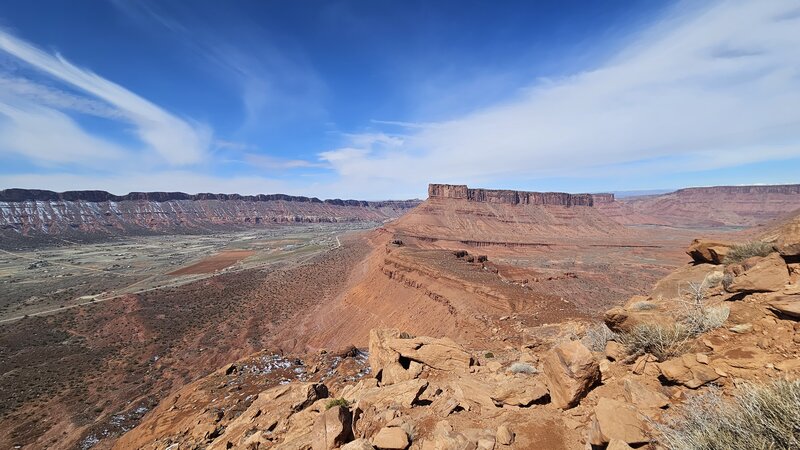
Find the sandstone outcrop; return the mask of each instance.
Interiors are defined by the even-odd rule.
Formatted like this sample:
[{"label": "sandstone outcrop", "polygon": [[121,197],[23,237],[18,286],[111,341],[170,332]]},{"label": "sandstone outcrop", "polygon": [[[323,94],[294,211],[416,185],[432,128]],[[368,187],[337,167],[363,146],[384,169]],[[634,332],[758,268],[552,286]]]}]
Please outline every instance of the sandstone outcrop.
[{"label": "sandstone outcrop", "polygon": [[640,325],[652,323],[660,323],[664,322],[664,313],[656,310],[635,310],[624,307],[616,307],[607,311],[604,315],[604,321],[611,330],[618,333],[631,331],[636,327]]},{"label": "sandstone outcrop", "polygon": [[669,398],[662,393],[650,388],[635,380],[626,377],[623,382],[625,400],[629,403],[643,409],[652,408],[663,408],[669,406]]},{"label": "sandstone outcrop", "polygon": [[589,434],[589,442],[594,445],[607,445],[612,439],[635,445],[646,443],[650,441],[647,428],[642,416],[636,408],[622,401],[603,397],[599,401],[594,410],[594,417]]},{"label": "sandstone outcrop", "polygon": [[372,444],[380,450],[405,450],[410,444],[407,433],[402,429],[398,427],[384,427],[373,437]]},{"label": "sandstone outcrop", "polygon": [[460,346],[448,338],[438,339],[426,337],[413,337],[406,335],[398,330],[372,330],[370,334],[369,346],[371,367],[375,375],[383,385],[388,385],[417,378],[425,366],[435,370],[466,371],[473,363],[473,358]]},{"label": "sandstone outcrop", "polygon": [[613,201],[613,194],[574,194],[554,192],[534,192],[507,190],[473,189],[463,185],[429,184],[428,191],[429,198],[439,198],[462,199],[475,202],[496,203],[514,205],[547,205],[570,206],[593,206],[596,195],[603,202]]},{"label": "sandstone outcrop", "polygon": [[800,294],[781,294],[771,298],[768,304],[769,308],[784,317],[800,320]]},{"label": "sandstone outcrop", "polygon": [[778,253],[773,253],[766,257],[755,257],[747,259],[740,264],[730,266],[727,273],[731,273],[733,280],[726,286],[726,290],[730,292],[775,292],[780,290],[790,281],[789,274],[786,263]]},{"label": "sandstone outcrop", "polygon": [[702,239],[694,239],[686,253],[696,262],[701,263],[722,264],[727,254],[731,247],[730,243],[721,242]]},{"label": "sandstone outcrop", "polygon": [[692,354],[688,354],[656,364],[664,378],[670,382],[679,383],[691,389],[695,389],[705,384],[716,380],[720,377],[719,373],[709,366],[698,361],[696,355]]},{"label": "sandstone outcrop", "polygon": [[329,450],[341,447],[344,444],[352,440],[352,414],[350,410],[342,406],[335,406],[328,409],[317,417],[314,423],[312,431],[313,435],[313,441],[312,450]]},{"label": "sandstone outcrop", "polygon": [[543,360],[543,372],[546,378],[552,404],[557,408],[568,409],[576,406],[582,397],[586,395],[591,388],[600,381],[601,376],[598,362],[594,358],[590,351],[579,341],[572,341],[556,346]]},{"label": "sandstone outcrop", "polygon": [[504,405],[526,407],[545,398],[549,393],[545,386],[533,380],[533,382],[525,377],[518,377],[498,385],[491,394],[491,399],[499,406]]}]

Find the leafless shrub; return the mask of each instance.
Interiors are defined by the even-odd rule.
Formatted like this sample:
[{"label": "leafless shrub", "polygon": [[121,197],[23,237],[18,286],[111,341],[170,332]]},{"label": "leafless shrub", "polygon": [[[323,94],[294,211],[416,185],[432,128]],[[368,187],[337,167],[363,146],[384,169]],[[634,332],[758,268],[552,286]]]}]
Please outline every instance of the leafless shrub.
[{"label": "leafless shrub", "polygon": [[724,260],[725,264],[730,264],[737,263],[751,257],[756,256],[764,257],[775,251],[773,245],[769,243],[761,241],[752,241],[747,243],[737,244],[731,247]]},{"label": "leafless shrub", "polygon": [[740,388],[738,394],[732,400],[725,400],[718,389],[712,389],[687,401],[678,413],[670,414],[664,423],[655,425],[659,443],[669,450],[743,450],[794,449],[800,448],[800,381],[779,380],[765,385],[746,384]]},{"label": "leafless shrub", "polygon": [[638,325],[629,332],[617,335],[616,340],[626,347],[629,354],[638,355],[648,353],[653,355],[661,361],[683,354],[690,348],[689,342],[693,335],[687,327],[679,323],[667,325],[648,323]]},{"label": "leafless shrub", "polygon": [[605,351],[606,343],[610,340],[614,340],[618,335],[608,328],[605,323],[600,323],[587,329],[586,333],[581,342],[590,350],[594,352],[601,352]]},{"label": "leafless shrub", "polygon": [[515,362],[510,366],[509,371],[515,374],[523,373],[524,374],[535,374],[539,372],[531,364],[520,362]]},{"label": "leafless shrub", "polygon": [[700,310],[689,310],[682,319],[682,322],[687,328],[692,335],[698,335],[719,327],[723,325],[729,316],[730,312],[729,308],[725,306],[719,306],[717,307],[705,307]]},{"label": "leafless shrub", "polygon": [[685,291],[689,298],[689,301],[684,301],[685,309],[682,315],[682,322],[692,335],[698,335],[716,328],[722,326],[729,316],[730,309],[725,306],[710,307],[706,305],[706,296],[708,288],[712,283],[710,280],[713,275],[707,275],[702,282],[689,282]]}]

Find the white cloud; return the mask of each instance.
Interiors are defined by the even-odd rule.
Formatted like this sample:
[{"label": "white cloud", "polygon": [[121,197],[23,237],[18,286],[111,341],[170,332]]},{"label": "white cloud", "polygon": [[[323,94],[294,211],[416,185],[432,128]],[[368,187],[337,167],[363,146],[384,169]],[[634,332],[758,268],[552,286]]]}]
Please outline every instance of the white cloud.
[{"label": "white cloud", "polygon": [[568,77],[534,82],[514,99],[430,126],[409,129],[400,146],[373,152],[369,144],[320,154],[321,159],[330,160],[340,174],[358,178],[353,183],[372,186],[364,181],[383,179],[420,186],[437,180],[467,182],[489,179],[580,176],[605,167],[622,175],[646,167],[657,175],[659,170],[677,172],[718,168],[754,162],[800,157],[800,14],[796,2],[788,1],[722,2],[700,10],[687,3],[643,33],[632,38],[629,45],[601,67]]},{"label": "white cloud", "polygon": [[305,168],[315,168],[328,167],[327,164],[313,162],[301,159],[291,159],[274,157],[266,155],[252,153],[248,153],[242,156],[245,162],[252,166],[274,170],[296,169]]},{"label": "white cloud", "polygon": [[106,103],[70,93],[65,91],[31,81],[24,78],[4,76],[0,73],[0,91],[8,96],[21,97],[26,99],[33,103],[61,110],[66,110],[108,119],[117,120],[125,118],[120,112]]},{"label": "white cloud", "polygon": [[169,113],[160,107],[126,89],[87,70],[77,67],[58,54],[52,55],[0,29],[0,49],[59,81],[66,83],[114,107],[124,118],[135,126],[138,138],[168,163],[174,165],[184,165],[198,163],[204,159],[211,141],[211,132],[208,127],[181,119]]},{"label": "white cloud", "polygon": [[120,174],[85,175],[65,172],[44,174],[34,173],[3,175],[2,180],[4,186],[59,191],[82,189],[89,189],[105,190],[117,195],[122,195],[134,191],[160,191],[171,192],[180,191],[193,194],[202,192],[223,193],[239,193],[245,195],[265,193],[285,193],[293,195],[304,195],[303,187],[278,180],[261,177],[222,177],[180,170],[172,171],[167,170],[153,173],[137,172],[128,172]]},{"label": "white cloud", "polygon": [[79,160],[82,165],[97,168],[102,168],[113,162],[119,162],[125,159],[127,153],[123,148],[113,143],[86,133],[68,116],[56,110],[23,102],[11,104],[0,97],[0,117],[5,117],[0,122],[0,154],[17,154],[42,165],[72,164]]}]

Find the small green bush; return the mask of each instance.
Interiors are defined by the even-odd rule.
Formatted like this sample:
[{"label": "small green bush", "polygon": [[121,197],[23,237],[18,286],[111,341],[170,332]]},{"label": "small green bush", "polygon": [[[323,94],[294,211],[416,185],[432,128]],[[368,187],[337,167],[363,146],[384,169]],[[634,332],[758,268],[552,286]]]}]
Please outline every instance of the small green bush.
[{"label": "small green bush", "polygon": [[338,399],[333,399],[327,402],[326,406],[326,410],[337,406],[341,406],[347,408],[350,406],[349,401],[343,398],[336,398]]},{"label": "small green bush", "polygon": [[737,244],[731,247],[724,260],[725,264],[730,264],[737,263],[754,256],[764,257],[775,251],[773,245],[769,243],[761,241],[746,242],[748,243]]},{"label": "small green bush", "polygon": [[491,352],[486,352],[484,356],[486,358],[494,358],[494,354]]},{"label": "small green bush", "polygon": [[664,423],[655,425],[659,444],[669,450],[743,450],[792,449],[800,448],[800,381],[779,380],[765,385],[744,384],[733,399],[725,400],[718,388],[713,388],[703,394],[693,397],[682,406],[679,411],[668,416]]}]

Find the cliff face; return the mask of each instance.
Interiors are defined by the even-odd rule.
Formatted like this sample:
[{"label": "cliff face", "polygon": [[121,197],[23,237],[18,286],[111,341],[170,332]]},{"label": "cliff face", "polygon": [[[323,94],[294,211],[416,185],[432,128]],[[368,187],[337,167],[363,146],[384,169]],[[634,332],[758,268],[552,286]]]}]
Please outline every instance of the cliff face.
[{"label": "cliff face", "polygon": [[738,186],[725,186],[703,187],[697,187],[680,189],[674,192],[680,196],[705,195],[764,195],[769,194],[792,195],[800,195],[800,184],[789,184],[787,185],[760,185]]},{"label": "cliff face", "polygon": [[601,210],[620,223],[631,224],[665,225],[683,227],[747,227],[765,224],[800,208],[800,185],[723,186],[686,188],[665,194],[626,198],[610,204],[598,204]]},{"label": "cliff face", "polygon": [[613,194],[573,194],[553,192],[534,192],[506,190],[473,189],[463,185],[429,184],[428,193],[429,198],[440,198],[463,199],[470,201],[488,203],[495,203],[515,205],[521,204],[526,205],[587,206],[593,206],[595,202],[614,202]]},{"label": "cliff face", "polygon": [[399,216],[420,202],[415,200],[374,202],[335,199],[329,200],[280,194],[246,196],[235,194],[219,194],[203,193],[194,195],[178,192],[133,192],[119,197],[104,191],[69,191],[60,193],[43,190],[8,189],[0,191],[0,233],[22,235],[45,234],[118,234],[154,231],[159,232],[178,232],[229,227],[243,227],[269,223],[381,221]]},{"label": "cliff face", "polygon": [[196,201],[201,200],[237,200],[249,202],[257,202],[278,201],[308,203],[321,203],[342,206],[379,207],[387,206],[408,207],[416,206],[419,202],[414,200],[400,201],[385,201],[373,202],[357,200],[349,200],[333,199],[321,200],[315,197],[294,196],[282,194],[268,194],[250,195],[228,194],[200,193],[193,195],[181,192],[132,192],[126,195],[118,196],[105,191],[89,190],[57,192],[46,190],[24,189],[14,188],[10,189],[0,190],[0,202],[53,201],[75,201],[98,202],[142,201],[163,202],[186,200]]}]

